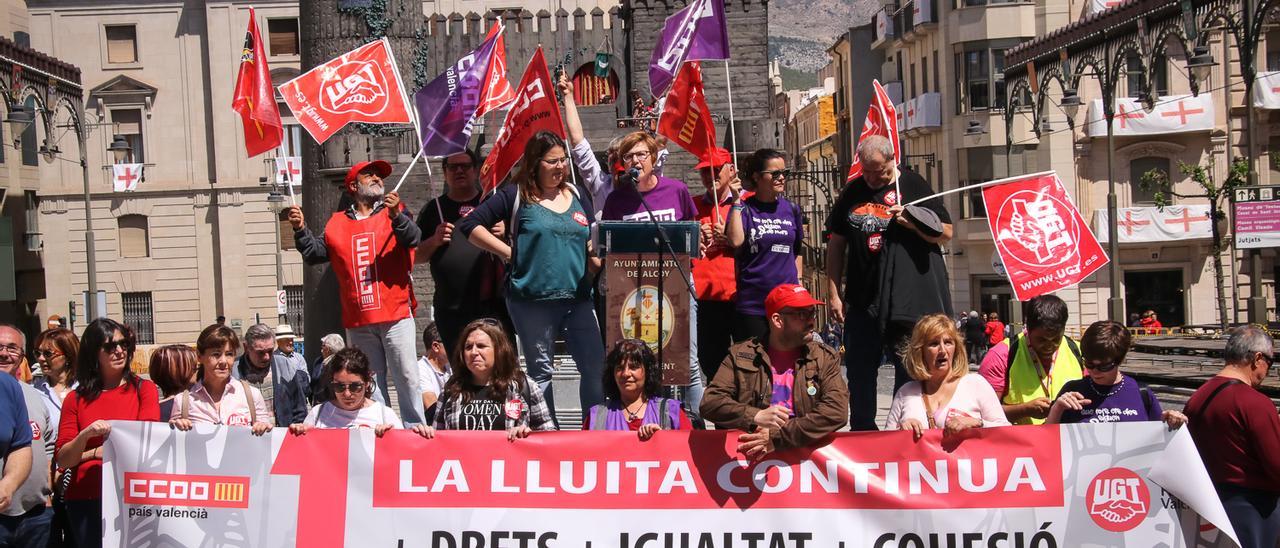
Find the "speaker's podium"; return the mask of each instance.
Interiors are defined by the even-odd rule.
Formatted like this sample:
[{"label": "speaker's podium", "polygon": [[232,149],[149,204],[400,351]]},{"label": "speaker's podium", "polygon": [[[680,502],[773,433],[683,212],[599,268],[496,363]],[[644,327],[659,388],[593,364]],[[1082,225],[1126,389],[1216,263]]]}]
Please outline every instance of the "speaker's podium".
[{"label": "speaker's podium", "polygon": [[[696,222],[666,222],[634,221],[603,221],[595,224],[594,247],[604,259],[604,274],[601,286],[605,299],[606,350],[612,347],[618,340],[631,338],[644,340],[657,355],[663,374],[661,383],[665,386],[684,386],[690,383],[691,294],[685,275],[691,273],[690,260],[698,256],[700,225]],[[659,229],[669,243],[670,248],[661,240]]]}]

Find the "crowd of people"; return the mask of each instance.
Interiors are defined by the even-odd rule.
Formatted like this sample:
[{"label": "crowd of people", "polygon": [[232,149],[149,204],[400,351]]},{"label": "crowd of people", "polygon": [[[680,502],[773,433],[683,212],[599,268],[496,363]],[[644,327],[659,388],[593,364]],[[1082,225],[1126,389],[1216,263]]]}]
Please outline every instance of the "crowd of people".
[{"label": "crowd of people", "polygon": [[[93,320],[79,335],[57,326],[39,334],[29,350],[21,330],[0,324],[0,329],[0,437],[0,545],[97,545],[101,540],[102,450],[113,420],[164,421],[181,431],[203,424],[248,428],[256,436],[280,426],[301,437],[314,428],[406,429],[430,440],[444,430],[499,430],[512,441],[559,428],[551,386],[556,342],[563,341],[578,368],[583,430],[631,431],[644,441],[664,430],[739,429],[738,451],[749,458],[816,443],[840,430],[906,430],[918,442],[932,429],[949,438],[974,428],[1080,422],[1161,421],[1176,429],[1187,423],[1246,546],[1273,546],[1280,531],[1280,419],[1269,399],[1257,391],[1275,356],[1270,336],[1255,327],[1239,328],[1226,343],[1226,368],[1193,396],[1183,412],[1163,409],[1150,390],[1120,371],[1132,339],[1125,325],[1104,321],[1090,325],[1078,342],[1065,335],[1069,308],[1058,296],[1044,295],[1022,304],[1026,328],[1012,333],[998,317],[971,312],[961,326],[954,320],[941,248],[951,237],[950,215],[923,177],[897,168],[889,140],[870,136],[857,146],[864,173],[843,189],[826,221],[828,302],[821,302],[800,284],[804,268],[799,253],[807,219],[785,195],[789,171],[785,154],[766,148],[747,155],[741,176],[730,153],[720,148],[696,166],[706,193],[694,197],[683,183],[664,176],[665,144],[641,130],[610,142],[601,162],[584,139],[569,82],[562,79],[569,143],[546,131],[532,138],[511,180],[489,196],[479,192],[479,158],[470,150],[441,159],[447,190],[412,216],[396,193],[384,190],[392,166],[382,161],[358,162],[344,178],[350,206],[329,216],[321,234],[312,232],[300,207],[288,211],[299,253],[308,264],[329,263],[337,280],[345,333],[324,336],[318,361],[309,365],[294,349],[290,326],[252,325],[242,335],[218,321],[187,343],[153,349],[145,379],[130,367],[137,345],[132,328],[107,318]],[[695,221],[701,225],[700,256],[692,262],[689,378],[677,392],[666,391],[651,342],[627,338],[605,348],[597,282],[602,263],[590,237],[593,222]],[[430,263],[435,321],[417,333],[411,271],[415,262]],[[877,374],[886,361],[895,367],[894,397],[883,425],[877,422]],[[836,328],[815,334],[819,311],[828,314]]]}]

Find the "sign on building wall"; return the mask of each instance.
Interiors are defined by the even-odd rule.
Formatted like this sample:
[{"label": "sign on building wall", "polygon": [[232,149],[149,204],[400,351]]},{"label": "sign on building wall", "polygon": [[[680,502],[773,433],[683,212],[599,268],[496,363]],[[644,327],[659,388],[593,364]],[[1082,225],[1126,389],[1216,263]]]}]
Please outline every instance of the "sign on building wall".
[{"label": "sign on building wall", "polygon": [[1235,242],[1237,248],[1246,249],[1280,247],[1280,186],[1259,186],[1257,187],[1243,187],[1235,190],[1234,201]]}]

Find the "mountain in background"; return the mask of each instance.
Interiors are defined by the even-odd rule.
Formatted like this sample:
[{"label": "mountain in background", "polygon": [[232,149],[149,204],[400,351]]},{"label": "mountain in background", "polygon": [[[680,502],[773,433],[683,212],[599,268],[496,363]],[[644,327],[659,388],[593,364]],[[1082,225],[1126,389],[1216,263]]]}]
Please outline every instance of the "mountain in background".
[{"label": "mountain in background", "polygon": [[851,27],[867,24],[881,5],[877,0],[773,0],[769,6],[769,58],[782,60],[784,89],[805,89],[817,85],[816,73],[830,61],[826,49]]}]

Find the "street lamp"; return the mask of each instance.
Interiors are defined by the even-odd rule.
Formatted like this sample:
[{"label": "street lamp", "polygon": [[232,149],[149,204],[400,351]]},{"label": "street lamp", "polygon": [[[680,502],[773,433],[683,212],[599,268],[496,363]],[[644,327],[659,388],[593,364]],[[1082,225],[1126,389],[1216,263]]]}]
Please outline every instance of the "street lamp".
[{"label": "street lamp", "polygon": [[[54,126],[60,129],[71,129],[76,133],[79,149],[79,162],[82,172],[85,221],[85,233],[87,280],[87,296],[85,304],[85,313],[86,323],[95,319],[101,311],[96,310],[97,285],[96,280],[96,249],[93,231],[90,187],[87,154],[87,130],[113,125],[107,122],[89,124],[82,122],[85,112],[81,111],[79,116],[73,119],[71,123]],[[9,105],[9,113],[4,120],[15,137],[14,148],[20,148],[20,136],[31,124],[35,123],[39,109],[30,110],[21,104]],[[117,134],[107,150],[112,153],[117,163],[121,162],[132,152],[132,148],[122,136]],[[56,144],[48,149],[52,154],[57,155]]]}]

